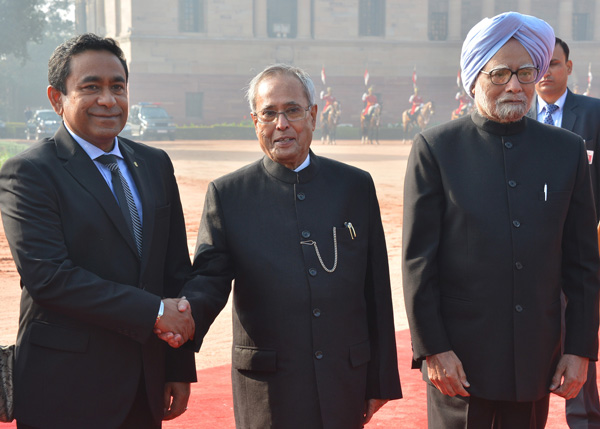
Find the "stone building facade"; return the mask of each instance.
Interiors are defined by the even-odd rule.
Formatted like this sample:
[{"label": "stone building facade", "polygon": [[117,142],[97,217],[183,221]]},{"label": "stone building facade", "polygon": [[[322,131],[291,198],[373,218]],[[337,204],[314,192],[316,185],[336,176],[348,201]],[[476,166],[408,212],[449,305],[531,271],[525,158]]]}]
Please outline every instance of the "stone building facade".
[{"label": "stone building facade", "polygon": [[[415,71],[420,94],[426,100],[435,102],[436,113],[432,122],[439,123],[449,119],[451,110],[456,107],[457,77],[462,40],[470,28],[483,17],[511,10],[538,16],[553,26],[557,35],[570,44],[574,66],[570,87],[578,86],[582,93],[587,85],[589,64],[597,78],[595,96],[600,94],[600,0],[374,0],[76,0],[76,24],[78,32],[91,32],[115,38],[125,51],[131,72],[130,91],[131,102],[159,102],[167,108],[179,125],[239,122],[249,118],[249,108],[244,98],[244,89],[250,79],[267,65],[277,62],[291,63],[308,71],[315,81],[317,93],[329,86],[342,105],[342,123],[358,125],[363,104],[361,98],[366,88],[364,80],[365,70],[369,75],[368,86],[372,86],[383,107],[383,125],[399,123],[402,111],[409,107],[408,99],[413,92],[412,76]],[[321,71],[325,69],[326,85],[321,82]]]}]

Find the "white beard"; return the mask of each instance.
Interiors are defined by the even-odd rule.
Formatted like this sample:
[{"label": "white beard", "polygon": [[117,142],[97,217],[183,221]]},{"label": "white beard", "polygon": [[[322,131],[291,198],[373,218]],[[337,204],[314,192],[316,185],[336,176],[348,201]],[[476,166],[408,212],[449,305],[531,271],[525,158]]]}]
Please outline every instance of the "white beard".
[{"label": "white beard", "polygon": [[[483,116],[502,123],[509,122],[515,122],[521,120],[527,113],[530,106],[530,101],[524,93],[512,94],[505,95],[495,100],[495,101],[488,98],[484,93],[485,92],[480,90],[475,92],[475,97],[476,105],[480,114]],[[520,104],[507,103],[507,101],[513,101],[518,100]]]}]

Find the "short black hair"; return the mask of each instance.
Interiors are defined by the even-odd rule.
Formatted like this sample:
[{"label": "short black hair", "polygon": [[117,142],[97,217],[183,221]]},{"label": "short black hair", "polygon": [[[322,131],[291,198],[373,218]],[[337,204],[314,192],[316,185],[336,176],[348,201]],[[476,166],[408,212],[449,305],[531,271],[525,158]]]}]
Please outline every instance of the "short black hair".
[{"label": "short black hair", "polygon": [[568,61],[569,59],[569,55],[570,51],[568,46],[566,42],[565,42],[561,39],[557,37],[555,39],[555,46],[559,44],[562,48],[565,54],[565,61]]},{"label": "short black hair", "polygon": [[73,56],[88,50],[103,51],[107,51],[115,55],[120,61],[125,71],[126,79],[128,81],[128,67],[123,52],[114,39],[110,38],[103,38],[91,33],[86,33],[74,37],[64,42],[55,49],[48,62],[48,81],[50,85],[64,94],[66,94],[66,81],[70,73],[70,62]]}]

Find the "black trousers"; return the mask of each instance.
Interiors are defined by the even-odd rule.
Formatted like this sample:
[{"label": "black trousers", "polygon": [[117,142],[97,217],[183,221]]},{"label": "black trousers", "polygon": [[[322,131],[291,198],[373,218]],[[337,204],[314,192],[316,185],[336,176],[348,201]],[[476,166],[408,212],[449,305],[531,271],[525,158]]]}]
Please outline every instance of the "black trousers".
[{"label": "black trousers", "polygon": [[[155,423],[152,417],[152,413],[148,403],[144,379],[142,374],[138,387],[137,393],[131,408],[124,422],[120,425],[119,429],[161,429],[161,423]],[[17,429],[43,429],[21,423],[17,420]]]},{"label": "black trousers", "polygon": [[149,406],[147,396],[143,373],[140,377],[138,388],[134,402],[124,422],[121,424],[120,429],[161,429],[161,423],[156,424],[152,417],[152,412]]},{"label": "black trousers", "polygon": [[428,429],[543,429],[546,423],[549,409],[549,394],[537,401],[530,402],[494,401],[472,396],[468,397],[457,396],[451,397],[443,394],[431,384],[427,382],[427,403]]}]

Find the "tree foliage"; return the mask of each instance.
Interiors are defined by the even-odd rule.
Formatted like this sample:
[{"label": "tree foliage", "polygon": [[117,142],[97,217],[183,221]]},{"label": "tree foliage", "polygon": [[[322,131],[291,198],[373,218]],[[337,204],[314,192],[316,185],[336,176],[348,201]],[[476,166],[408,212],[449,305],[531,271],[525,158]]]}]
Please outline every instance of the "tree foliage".
[{"label": "tree foliage", "polygon": [[[34,15],[41,13],[43,22],[37,26],[41,33],[35,37],[31,37],[17,50],[2,50],[5,43],[3,34],[7,31],[4,25],[0,24],[0,119],[20,122],[24,120],[23,111],[27,105],[33,110],[40,108],[51,108],[46,96],[48,61],[52,53],[57,46],[75,34],[75,23],[68,13],[73,6],[75,0],[0,0],[0,22],[4,20],[4,4],[27,4],[37,11]],[[27,24],[13,22],[9,28],[15,29],[22,26],[29,28]],[[30,6],[35,3],[36,7]]]},{"label": "tree foliage", "polygon": [[14,55],[17,58],[27,58],[27,42],[41,42],[46,22],[44,13],[41,8],[42,0],[0,0],[0,42],[0,55],[4,56],[10,54]]}]

